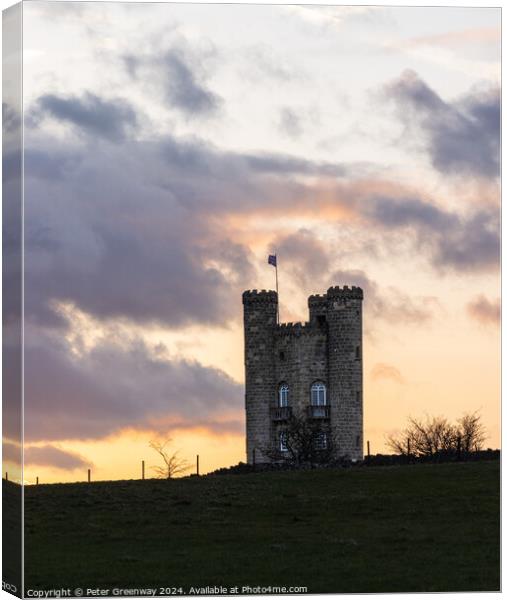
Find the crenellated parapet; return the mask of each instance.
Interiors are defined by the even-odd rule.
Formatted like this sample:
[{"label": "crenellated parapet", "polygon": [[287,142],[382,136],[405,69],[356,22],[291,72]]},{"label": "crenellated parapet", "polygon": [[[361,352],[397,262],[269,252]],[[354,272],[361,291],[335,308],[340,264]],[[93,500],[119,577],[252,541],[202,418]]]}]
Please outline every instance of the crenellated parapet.
[{"label": "crenellated parapet", "polygon": [[243,304],[258,303],[263,303],[267,304],[278,303],[278,296],[276,292],[271,290],[259,290],[256,289],[252,290],[247,290],[242,293]]},{"label": "crenellated parapet", "polygon": [[322,331],[311,322],[289,322],[279,324],[276,328],[275,333],[277,337],[290,336],[294,336],[298,337],[303,335],[322,334]]},{"label": "crenellated parapet", "polygon": [[350,287],[346,285],[342,287],[338,286],[330,287],[327,292],[328,299],[342,298],[347,299],[354,299],[363,300],[363,292],[362,288],[355,286]]},{"label": "crenellated parapet", "polygon": [[309,308],[317,307],[322,306],[326,306],[327,300],[327,294],[315,294],[308,297],[308,304]]}]

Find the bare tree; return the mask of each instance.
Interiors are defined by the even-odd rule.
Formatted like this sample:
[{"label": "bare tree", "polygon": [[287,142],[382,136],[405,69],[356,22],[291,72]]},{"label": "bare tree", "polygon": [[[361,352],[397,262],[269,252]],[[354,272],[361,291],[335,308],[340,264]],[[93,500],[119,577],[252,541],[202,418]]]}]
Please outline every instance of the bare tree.
[{"label": "bare tree", "polygon": [[149,441],[149,446],[161,456],[164,464],[161,466],[152,466],[151,468],[156,472],[158,477],[170,479],[176,475],[183,473],[189,470],[191,465],[184,459],[179,456],[179,451],[169,452],[167,448],[168,444],[173,440],[168,439],[163,442],[153,441]]},{"label": "bare tree", "polygon": [[270,459],[295,466],[325,464],[331,462],[336,456],[336,442],[331,428],[328,423],[315,419],[308,419],[304,414],[292,413],[285,423],[280,425],[276,437],[268,448],[263,448],[263,453]]},{"label": "bare tree", "polygon": [[409,417],[408,425],[403,431],[387,436],[386,441],[388,447],[398,454],[410,454],[417,457],[432,457],[452,453],[467,452],[481,449],[487,436],[479,416],[477,412],[464,414],[454,425],[443,417],[432,417],[426,416],[425,420]]},{"label": "bare tree", "polygon": [[457,434],[459,435],[461,448],[463,452],[468,452],[483,450],[484,443],[488,436],[485,428],[481,422],[481,418],[477,410],[476,412],[464,414],[457,422]]}]

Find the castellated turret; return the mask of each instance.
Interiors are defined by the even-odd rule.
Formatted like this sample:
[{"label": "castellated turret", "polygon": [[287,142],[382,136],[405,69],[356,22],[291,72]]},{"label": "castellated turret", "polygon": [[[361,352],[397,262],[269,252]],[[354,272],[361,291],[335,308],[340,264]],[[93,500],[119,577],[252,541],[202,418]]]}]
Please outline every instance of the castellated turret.
[{"label": "castellated turret", "polygon": [[281,443],[284,425],[292,413],[304,414],[315,423],[322,423],[323,430],[332,431],[337,456],[360,460],[363,456],[362,311],[363,292],[360,287],[331,287],[324,295],[313,295],[308,298],[309,322],[277,324],[278,295],[273,291],[247,291],[243,292],[245,351],[245,396],[248,462],[269,462],[264,450]]},{"label": "castellated turret", "polygon": [[245,345],[245,396],[247,439],[247,460],[251,463],[255,460],[259,462],[266,462],[262,450],[270,444],[270,414],[271,402],[276,385],[276,371],[274,347],[277,322],[278,294],[273,291],[263,291],[252,290],[243,292]]}]

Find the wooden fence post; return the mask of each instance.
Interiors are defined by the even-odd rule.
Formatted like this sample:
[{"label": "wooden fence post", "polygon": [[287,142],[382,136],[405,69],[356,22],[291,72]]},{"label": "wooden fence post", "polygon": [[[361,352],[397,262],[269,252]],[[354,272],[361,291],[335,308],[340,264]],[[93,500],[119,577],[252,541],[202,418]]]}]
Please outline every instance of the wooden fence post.
[{"label": "wooden fence post", "polygon": [[8,477],[8,473],[6,470],[5,477],[6,481],[9,481]]},{"label": "wooden fence post", "polygon": [[407,453],[410,458],[411,451],[410,444],[410,438],[407,438]]},{"label": "wooden fence post", "polygon": [[37,475],[36,480],[36,485],[39,485],[39,478]]},{"label": "wooden fence post", "polygon": [[255,469],[256,463],[256,449],[254,446],[252,454],[252,461],[254,469]]},{"label": "wooden fence post", "polygon": [[88,469],[88,483],[92,482],[91,481],[91,469]]},{"label": "wooden fence post", "polygon": [[370,442],[368,439],[367,444],[367,457],[370,458]]},{"label": "wooden fence post", "polygon": [[200,475],[199,466],[199,454],[197,454],[196,457],[196,473],[198,477]]},{"label": "wooden fence post", "polygon": [[145,478],[145,462],[146,461],[142,460],[142,480],[146,479]]}]

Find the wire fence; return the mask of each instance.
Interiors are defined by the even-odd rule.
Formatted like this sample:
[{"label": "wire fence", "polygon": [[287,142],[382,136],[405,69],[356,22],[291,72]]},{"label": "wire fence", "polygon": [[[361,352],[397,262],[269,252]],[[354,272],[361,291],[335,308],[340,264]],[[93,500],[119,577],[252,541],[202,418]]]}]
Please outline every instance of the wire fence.
[{"label": "wire fence", "polygon": [[[466,452],[460,449],[450,452],[438,452],[430,456],[419,456],[412,452],[410,441],[408,439],[406,451],[401,454],[373,454],[370,441],[366,441],[366,452],[362,461],[356,461],[350,464],[359,464],[367,466],[375,466],[422,463],[474,461],[498,460],[501,454],[500,450],[487,449]],[[254,448],[252,464],[240,463],[236,465],[216,469],[215,473],[236,472],[249,472],[256,469],[263,470],[270,466],[257,464]],[[195,463],[191,464],[180,477],[193,476],[200,476],[200,457],[198,453],[195,457]],[[146,465],[145,460],[141,460],[139,474],[140,480],[167,479],[180,478],[177,476],[161,476],[147,477]],[[112,481],[107,479],[93,480],[92,468],[88,468],[85,479],[65,483],[92,483],[102,481]],[[37,475],[34,480],[25,480],[24,485],[39,485],[44,483]],[[21,480],[17,478],[9,478],[9,472],[5,470],[4,481],[20,484]],[[132,479],[139,480],[136,477]]]},{"label": "wire fence", "polygon": [[[195,458],[195,463],[189,466],[188,470],[193,472],[186,472],[184,476],[200,476],[200,456],[198,453]],[[179,478],[168,476],[169,477],[156,476],[149,478],[147,476],[146,464],[145,460],[141,460],[139,475],[140,473],[140,480],[151,479],[164,479]],[[94,483],[92,471],[92,468],[87,468],[86,479],[66,482],[67,483],[81,483],[85,482],[90,483]],[[24,485],[41,485],[44,483],[38,475],[33,479],[24,479]],[[3,479],[8,482],[11,482],[19,484],[21,483],[21,478],[10,478],[8,471],[5,471]],[[101,480],[94,480],[97,481],[108,481],[105,479]]]}]

